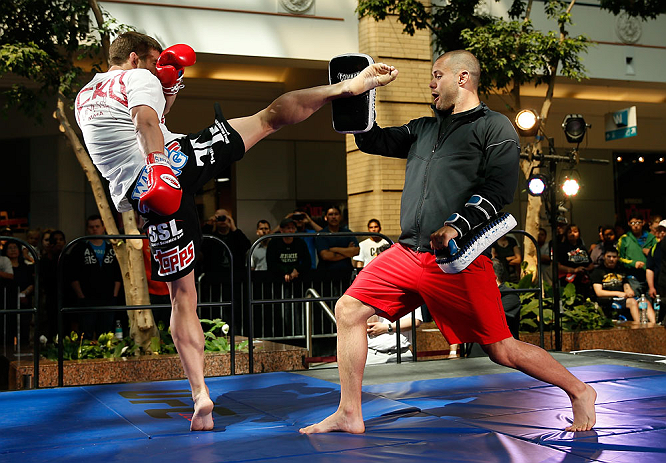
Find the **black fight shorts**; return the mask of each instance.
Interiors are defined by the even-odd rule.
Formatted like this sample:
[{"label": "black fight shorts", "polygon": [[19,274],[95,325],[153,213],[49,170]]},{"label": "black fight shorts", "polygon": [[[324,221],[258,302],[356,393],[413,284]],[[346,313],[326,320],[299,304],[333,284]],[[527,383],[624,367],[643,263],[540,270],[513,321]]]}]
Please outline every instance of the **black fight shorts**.
[{"label": "black fight shorts", "polygon": [[127,197],[135,210],[139,212],[144,220],[144,229],[149,241],[151,253],[152,279],[158,281],[174,281],[189,274],[193,269],[201,248],[202,234],[195,203],[195,194],[209,181],[217,177],[234,162],[242,158],[245,151],[244,143],[241,137],[225,120],[217,103],[215,107],[216,121],[209,127],[199,132],[168,142],[165,151],[169,158],[171,166],[179,180],[183,193],[180,207],[174,214],[167,216],[159,215],[151,211],[139,211],[139,198],[146,189],[147,179],[144,167],[128,192]]}]

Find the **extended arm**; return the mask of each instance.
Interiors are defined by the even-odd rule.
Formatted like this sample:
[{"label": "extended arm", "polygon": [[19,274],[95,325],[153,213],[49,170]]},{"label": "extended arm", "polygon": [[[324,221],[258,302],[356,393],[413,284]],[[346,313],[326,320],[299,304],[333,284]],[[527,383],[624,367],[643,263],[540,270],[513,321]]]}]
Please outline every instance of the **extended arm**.
[{"label": "extended arm", "polygon": [[241,135],[247,151],[259,141],[286,125],[296,124],[306,119],[328,102],[338,98],[355,96],[377,87],[386,85],[395,79],[398,73],[396,68],[379,62],[366,68],[357,76],[352,79],[345,80],[333,85],[327,85],[289,92],[279,97],[265,109],[251,116],[229,120],[229,124]]}]

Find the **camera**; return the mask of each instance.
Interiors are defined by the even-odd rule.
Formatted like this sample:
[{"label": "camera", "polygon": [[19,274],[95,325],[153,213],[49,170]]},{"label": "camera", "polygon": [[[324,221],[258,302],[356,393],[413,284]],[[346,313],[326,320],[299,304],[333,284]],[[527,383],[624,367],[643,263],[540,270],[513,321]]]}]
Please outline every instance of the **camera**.
[{"label": "camera", "polygon": [[292,215],[292,219],[295,220],[304,220],[306,216],[302,213],[295,213]]},{"label": "camera", "polygon": [[216,221],[221,222],[225,222],[227,220],[227,216],[223,215],[222,216],[218,216],[216,217]]}]

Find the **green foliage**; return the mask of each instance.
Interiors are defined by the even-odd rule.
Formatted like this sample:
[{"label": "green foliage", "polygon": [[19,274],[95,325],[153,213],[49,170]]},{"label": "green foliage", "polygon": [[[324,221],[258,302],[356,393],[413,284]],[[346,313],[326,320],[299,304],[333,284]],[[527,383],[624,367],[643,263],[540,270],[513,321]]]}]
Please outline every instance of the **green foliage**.
[{"label": "green foliage", "polygon": [[[205,350],[207,352],[229,352],[230,350],[229,342],[226,336],[230,327],[225,322],[218,318],[213,320],[205,319],[200,320],[204,328]],[[246,340],[236,344],[235,351],[247,350],[248,341]]]},{"label": "green foliage", "polygon": [[[138,347],[129,336],[120,341],[115,337],[113,332],[105,333],[99,336],[97,340],[84,339],[75,332],[71,332],[70,336],[65,336],[63,343],[63,359],[68,360],[111,358],[127,357],[133,355],[137,352]],[[43,356],[50,360],[57,360],[58,356],[58,347],[55,337],[53,342],[48,344],[42,353]]]},{"label": "green foliage", "polygon": [[[65,336],[63,343],[64,360],[74,360],[127,357],[146,353],[129,337],[119,340],[110,332],[100,335],[97,340],[84,339],[75,332],[71,332],[70,336]],[[227,324],[220,319],[201,319],[202,327],[205,327],[204,333],[205,341],[205,352],[230,352],[230,347],[226,334],[229,328]],[[153,354],[177,354],[169,328],[165,329],[164,323],[159,322],[158,326],[159,336],[151,338],[150,348]],[[42,355],[50,360],[58,360],[58,347],[55,337],[53,342],[46,345]],[[236,351],[247,351],[248,340],[236,343]]]},{"label": "green foliage", "polygon": [[[479,91],[486,94],[493,90],[508,92],[514,86],[527,83],[539,84],[548,81],[555,68],[563,76],[578,80],[586,77],[581,55],[587,52],[590,41],[586,36],[569,37],[565,28],[572,23],[571,13],[566,13],[571,0],[547,0],[543,2],[544,11],[554,23],[556,31],[538,31],[534,29],[529,17],[529,6],[534,7],[526,0],[514,0],[508,11],[510,20],[482,13],[480,6],[483,0],[450,0],[437,5],[425,6],[417,0],[359,0],[357,10],[360,17],[367,16],[383,21],[389,13],[397,15],[405,33],[413,35],[416,30],[428,28],[433,34],[433,46],[438,53],[458,49],[467,49],[476,55],[482,65],[482,76],[479,87]],[[655,17],[666,9],[666,3],[662,0],[601,0],[601,7],[616,13],[625,11],[643,18]]]},{"label": "green foliage", "polygon": [[600,0],[601,7],[610,11],[616,15],[625,12],[631,16],[638,17],[644,20],[648,19],[654,19],[661,14],[666,14],[666,2],[663,0]]},{"label": "green foliage", "polygon": [[1,94],[7,98],[3,109],[17,108],[38,121],[48,99],[59,91],[67,98],[72,98],[78,90],[81,75],[86,71],[80,66],[80,60],[87,59],[94,70],[99,70],[106,57],[101,56],[101,36],[105,34],[112,35],[126,31],[129,27],[119,25],[102,10],[105,20],[102,27],[93,26],[89,16],[91,9],[89,0],[14,0],[0,2],[0,77],[10,73],[23,79]]},{"label": "green foliage", "polygon": [[[607,318],[599,307],[588,299],[586,300],[576,293],[574,285],[570,283],[560,290],[560,298],[563,308],[561,315],[561,326],[564,331],[578,331],[610,328],[614,326],[611,320]],[[520,297],[522,305],[520,327],[521,331],[534,332],[539,331],[539,312],[538,293],[521,293]],[[543,299],[543,309],[544,331],[553,331],[554,323],[553,300],[552,286],[545,284],[545,295]],[[521,288],[534,287],[532,283],[532,275],[528,274],[516,285],[506,284],[509,286]]]}]

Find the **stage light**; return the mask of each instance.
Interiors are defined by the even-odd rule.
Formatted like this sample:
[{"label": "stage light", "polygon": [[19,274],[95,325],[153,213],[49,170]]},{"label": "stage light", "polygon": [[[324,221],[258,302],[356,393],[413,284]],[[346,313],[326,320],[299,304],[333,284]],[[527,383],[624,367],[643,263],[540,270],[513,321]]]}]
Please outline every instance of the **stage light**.
[{"label": "stage light", "polygon": [[582,115],[578,114],[568,114],[563,121],[562,126],[566,138],[569,143],[574,143],[579,144],[584,138],[587,127],[592,127],[586,123]]},{"label": "stage light", "polygon": [[579,191],[580,187],[578,180],[574,178],[566,177],[562,185],[562,190],[566,196],[573,196],[577,195],[578,191]]},{"label": "stage light", "polygon": [[646,161],[645,160],[643,156],[639,156],[638,159],[638,161],[642,163],[642,162]]},{"label": "stage light", "polygon": [[547,177],[542,174],[531,174],[528,180],[528,193],[533,196],[541,196],[544,192],[546,188],[547,184]]},{"label": "stage light", "polygon": [[617,162],[621,162],[623,158],[621,157],[623,156],[617,156],[616,160]]},{"label": "stage light", "polygon": [[537,134],[539,127],[540,119],[538,115],[535,110],[531,110],[523,109],[516,115],[515,122],[518,134],[524,137],[529,137],[534,136]]}]

